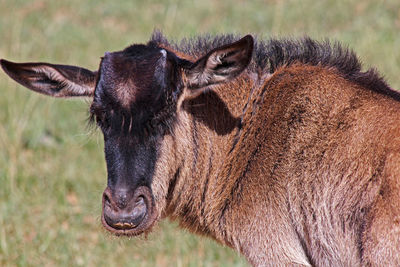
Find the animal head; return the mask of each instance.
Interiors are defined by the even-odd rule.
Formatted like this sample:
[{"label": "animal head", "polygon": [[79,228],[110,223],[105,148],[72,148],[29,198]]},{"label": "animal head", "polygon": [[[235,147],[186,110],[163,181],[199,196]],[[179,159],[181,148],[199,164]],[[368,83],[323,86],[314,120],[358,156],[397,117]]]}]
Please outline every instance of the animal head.
[{"label": "animal head", "polygon": [[117,235],[136,235],[148,230],[162,216],[163,208],[168,191],[168,186],[178,168],[176,163],[179,156],[174,150],[174,138],[179,138],[174,131],[175,124],[179,123],[180,103],[186,99],[196,97],[209,86],[230,81],[241,73],[248,65],[252,57],[253,45],[253,38],[248,35],[236,42],[219,47],[207,52],[198,59],[189,60],[168,49],[151,42],[146,45],[133,45],[121,51],[104,53],[97,71],[91,71],[80,67],[45,63],[15,63],[5,60],[1,60],[2,69],[13,79],[25,87],[42,94],[57,97],[89,97],[93,99],[90,108],[91,117],[97,124],[104,134],[105,154],[108,176],[107,186],[103,194],[102,223],[106,229]]}]

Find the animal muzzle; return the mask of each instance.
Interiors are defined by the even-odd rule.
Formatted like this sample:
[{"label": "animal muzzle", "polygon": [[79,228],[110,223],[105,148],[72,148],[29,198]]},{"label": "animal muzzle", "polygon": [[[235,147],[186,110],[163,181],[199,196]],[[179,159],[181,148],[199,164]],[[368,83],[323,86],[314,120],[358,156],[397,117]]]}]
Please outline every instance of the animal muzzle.
[{"label": "animal muzzle", "polygon": [[151,228],[154,223],[157,216],[154,207],[154,202],[151,189],[145,186],[141,186],[132,191],[134,192],[123,189],[111,190],[108,186],[104,191],[103,196],[102,223],[105,228],[114,234],[119,235],[138,235]]}]

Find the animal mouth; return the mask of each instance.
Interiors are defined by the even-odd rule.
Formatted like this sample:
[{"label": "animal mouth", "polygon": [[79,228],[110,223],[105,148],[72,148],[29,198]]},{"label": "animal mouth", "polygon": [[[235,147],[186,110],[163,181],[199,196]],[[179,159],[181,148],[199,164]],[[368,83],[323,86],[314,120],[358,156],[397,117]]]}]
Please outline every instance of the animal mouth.
[{"label": "animal mouth", "polygon": [[115,202],[111,194],[111,190],[108,186],[103,194],[102,209],[102,223],[105,229],[118,236],[124,235],[129,236],[135,236],[149,230],[155,222],[157,216],[154,207],[154,202],[151,189],[145,186],[140,186],[135,190],[133,195],[128,203],[122,207]]}]

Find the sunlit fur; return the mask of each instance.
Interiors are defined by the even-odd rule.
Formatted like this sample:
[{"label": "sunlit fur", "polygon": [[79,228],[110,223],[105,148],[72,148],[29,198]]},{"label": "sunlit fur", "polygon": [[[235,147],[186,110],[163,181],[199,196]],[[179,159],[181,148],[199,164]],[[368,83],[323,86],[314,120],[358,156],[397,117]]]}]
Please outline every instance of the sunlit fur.
[{"label": "sunlit fur", "polygon": [[[123,51],[105,54],[98,72],[92,72],[76,67],[38,63],[16,63],[0,60],[2,67],[14,80],[35,91],[52,96],[94,95],[90,111],[105,135],[105,152],[108,170],[108,186],[103,195],[103,203],[112,198],[111,203],[134,203],[139,194],[147,204],[140,205],[144,219],[132,218],[137,224],[136,228],[119,230],[102,219],[104,226],[117,235],[135,235],[150,231],[155,223],[165,217],[172,218],[191,231],[210,237],[239,251],[255,266],[400,266],[400,94],[389,87],[373,68],[364,72],[359,61],[353,52],[337,43],[317,42],[307,38],[299,40],[254,40],[249,36],[242,38],[232,35],[203,36],[172,43],[156,31],[147,45],[131,45]],[[117,225],[133,225],[127,221],[119,221],[117,204],[113,214]],[[96,79],[96,86],[86,90]],[[34,71],[46,67],[45,73]],[[64,86],[72,81],[75,87]],[[54,75],[54,71],[64,75]]]},{"label": "sunlit fur", "polygon": [[[298,41],[256,41],[252,63],[242,75],[230,83],[211,87],[194,99],[181,98],[177,111],[177,123],[171,135],[164,136],[154,174],[152,188],[160,214],[176,219],[182,226],[202,235],[209,236],[241,252],[254,266],[284,266],[295,265],[340,266],[379,265],[394,266],[400,264],[400,163],[400,113],[399,94],[388,87],[373,69],[362,73],[360,64],[354,53],[336,44],[318,43],[309,39]],[[172,45],[156,33],[152,41],[193,59],[214,48],[237,39],[233,36],[201,37]]]}]

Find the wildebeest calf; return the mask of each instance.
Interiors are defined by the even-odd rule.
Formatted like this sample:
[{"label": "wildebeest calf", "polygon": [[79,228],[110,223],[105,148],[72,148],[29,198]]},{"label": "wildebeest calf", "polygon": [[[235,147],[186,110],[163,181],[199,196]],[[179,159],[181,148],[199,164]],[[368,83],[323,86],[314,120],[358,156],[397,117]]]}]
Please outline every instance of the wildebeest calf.
[{"label": "wildebeest calf", "polygon": [[136,44],[117,52],[105,53],[98,70],[93,72],[79,67],[44,63],[17,63],[1,60],[1,66],[8,75],[19,83],[37,92],[57,97],[85,96],[93,98],[89,112],[104,134],[108,181],[103,197],[102,223],[106,229],[117,235],[136,235],[149,231],[158,220],[168,216],[194,232],[208,236],[239,251],[255,266],[287,266],[291,265],[322,266],[400,266],[400,94],[390,88],[373,69],[363,72],[355,54],[336,43],[320,43],[306,38],[299,40],[255,40],[249,35],[241,39],[231,35],[195,38],[171,44],[157,31],[146,45]]}]

